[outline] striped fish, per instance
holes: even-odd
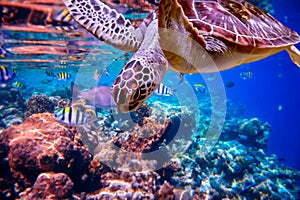
[[[57,74],[58,79],[61,80],[65,80],[70,78],[72,76],[67,72],[61,72]]]
[[[54,119],[59,122],[66,125],[71,126],[78,126],[86,124],[90,119],[82,112],[81,111],[69,106],[69,107],[60,108],[54,112]]]
[[[70,23],[72,20],[72,18],[67,9],[64,9],[54,14],[53,20],[60,22],[65,22]]]
[[[155,92],[155,94],[163,96],[173,96],[175,95],[173,90],[171,89],[165,85],[161,83]]]
[[[26,88],[25,84],[19,81],[17,81],[12,84],[12,85],[14,88],[21,89],[25,89]]]
[[[77,29],[77,27],[73,26],[54,26],[53,28],[58,31],[69,31]]]
[[[62,31],[68,31],[77,29],[77,25],[69,13],[67,9],[62,9],[64,10],[56,11],[54,12],[53,17],[53,27],[55,30]]]
[[[8,68],[4,66],[0,66],[0,82],[3,83],[7,81],[13,77],[13,73],[7,69]]]

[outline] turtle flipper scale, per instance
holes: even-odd
[[[112,45],[117,48],[127,51],[137,51],[141,44],[143,40],[143,35],[139,29],[135,29],[131,24],[130,21],[125,19],[123,15],[119,13],[114,9],[112,9],[103,3],[99,0],[63,0],[68,9],[70,13],[77,22],[94,35],[101,40],[107,43]]]
[[[116,79],[113,85],[112,92],[115,102],[117,106],[121,112],[128,112],[135,109],[140,105],[147,100],[147,99],[157,88],[161,82],[165,74],[167,67],[167,63],[166,59],[159,50],[151,49],[145,50],[139,50],[131,59],[125,66]]]

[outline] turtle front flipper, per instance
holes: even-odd
[[[112,92],[115,102],[117,106],[121,112],[127,112],[131,111],[135,109],[145,101],[157,88],[161,82],[165,74],[167,67],[167,62],[165,57],[160,52],[154,49],[139,50],[124,67],[121,72],[116,79],[113,85]]]
[[[112,9],[100,1],[98,0],[63,0],[68,9],[70,13],[77,22],[94,35],[101,40],[107,43],[112,45],[117,48],[127,51],[136,51],[140,46],[143,40],[143,31],[139,28],[136,29],[132,26],[130,21],[125,19],[123,15],[119,13],[114,9]]]
[[[300,67],[300,51],[294,46],[290,46],[287,50],[290,57],[293,62],[299,67]]]

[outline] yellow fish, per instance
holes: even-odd
[[[94,77],[94,81],[95,80],[98,82],[100,78],[100,73],[97,68],[94,72],[93,79]]]
[[[202,84],[194,84],[194,87],[196,91],[200,93],[204,93],[206,91],[206,87]]]

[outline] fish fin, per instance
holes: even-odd
[[[177,75],[178,80],[178,84],[179,86],[182,82],[183,84],[184,78],[184,74],[182,73],[178,73],[178,77]]]
[[[289,49],[287,49],[289,55],[292,61],[299,67],[300,67],[300,51],[294,46],[290,46]]]
[[[171,96],[176,96],[175,93],[176,93],[176,89],[172,89],[171,92]]]

